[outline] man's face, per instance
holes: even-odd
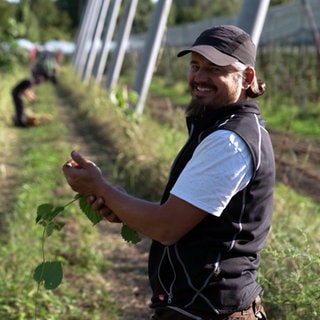
[[[197,115],[206,109],[206,108],[217,109],[226,105],[245,100],[245,92],[243,89],[242,73],[238,71],[231,65],[222,67],[214,64],[199,54],[192,52],[191,54],[190,69],[188,78],[189,88],[191,94],[192,100],[187,110],[187,115]]]

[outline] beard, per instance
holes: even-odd
[[[213,103],[208,103],[204,102],[199,99],[193,98],[189,104],[186,109],[185,114],[188,118],[188,116],[200,118],[211,112],[212,112],[222,107],[222,106],[223,105],[212,102]]]
[[[191,101],[187,107],[185,112],[186,116],[199,117],[197,118],[202,117],[207,115],[211,112],[213,112],[225,106],[235,103],[240,100],[239,99],[239,93],[235,87],[235,90],[229,91],[228,95],[224,95],[222,96],[220,95],[216,96],[214,100],[209,101],[205,101],[196,97],[192,97]]]
[[[186,116],[199,117],[201,117],[208,112],[213,111],[217,109],[223,105],[227,101],[221,101],[221,97],[220,95],[216,96],[217,88],[213,86],[206,85],[206,87],[211,87],[212,92],[213,96],[210,100],[199,97],[194,93],[195,88],[197,87],[197,83],[192,82],[189,88],[189,90],[192,98],[189,104],[186,109]]]
[[[187,117],[191,116],[192,117],[201,117],[209,107],[208,105],[198,100],[192,99],[188,106],[187,107],[185,113]]]

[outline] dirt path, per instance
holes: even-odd
[[[315,200],[320,203],[320,143],[312,143],[305,139],[298,139],[289,135],[273,132],[271,132],[271,137],[275,150],[277,174],[277,181],[283,183],[298,192]]]

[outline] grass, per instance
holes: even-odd
[[[123,186],[135,195],[156,201],[160,197],[172,159],[185,140],[185,133],[151,121],[148,117],[136,118],[132,114],[124,112],[122,106],[114,107],[103,90],[94,86],[85,89],[78,79],[68,69],[57,92],[49,83],[36,88],[40,100],[32,107],[35,112],[51,113],[54,122],[28,130],[19,130],[9,126],[12,107],[9,92],[12,85],[20,74],[2,76],[0,89],[1,127],[0,154],[2,158],[1,171],[3,178],[11,177],[13,181],[5,197],[0,197],[2,208],[0,212],[1,223],[0,248],[0,292],[7,292],[0,296],[0,319],[34,319],[36,304],[38,319],[61,319],[72,320],[103,319],[112,320],[124,319],[121,306],[109,292],[110,283],[105,276],[106,270],[111,269],[116,257],[109,257],[105,251],[107,247],[117,248],[114,240],[110,241],[89,224],[86,219],[74,205],[61,218],[66,224],[62,232],[54,234],[46,244],[47,260],[60,258],[64,266],[64,283],[55,291],[42,290],[37,295],[37,287],[32,278],[32,271],[41,260],[41,241],[42,227],[35,224],[36,207],[43,203],[66,204],[74,195],[67,186],[61,172],[61,167],[72,148],[88,148],[81,152],[93,157],[110,180]],[[277,185],[273,225],[267,245],[262,254],[261,282],[266,290],[263,297],[271,320],[317,319],[320,290],[318,273],[320,245],[319,232],[320,224],[319,205],[281,185]],[[68,113],[68,120],[76,124],[75,131],[63,121],[64,113]],[[57,93],[64,103],[64,109],[58,108]]]
[[[310,102],[304,106],[297,106],[294,102],[289,99],[286,101],[275,103],[271,101],[269,97],[264,100],[262,99],[261,103],[263,115],[268,121],[268,127],[279,132],[286,132],[299,137],[309,138],[315,141],[320,141],[320,129],[319,125],[320,117],[320,109],[319,104]]]

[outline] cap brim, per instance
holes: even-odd
[[[205,45],[198,45],[185,50],[180,51],[176,56],[180,57],[192,52],[195,52],[201,55],[211,62],[217,65],[222,66],[227,66],[239,60],[235,58],[225,54],[211,46]]]

